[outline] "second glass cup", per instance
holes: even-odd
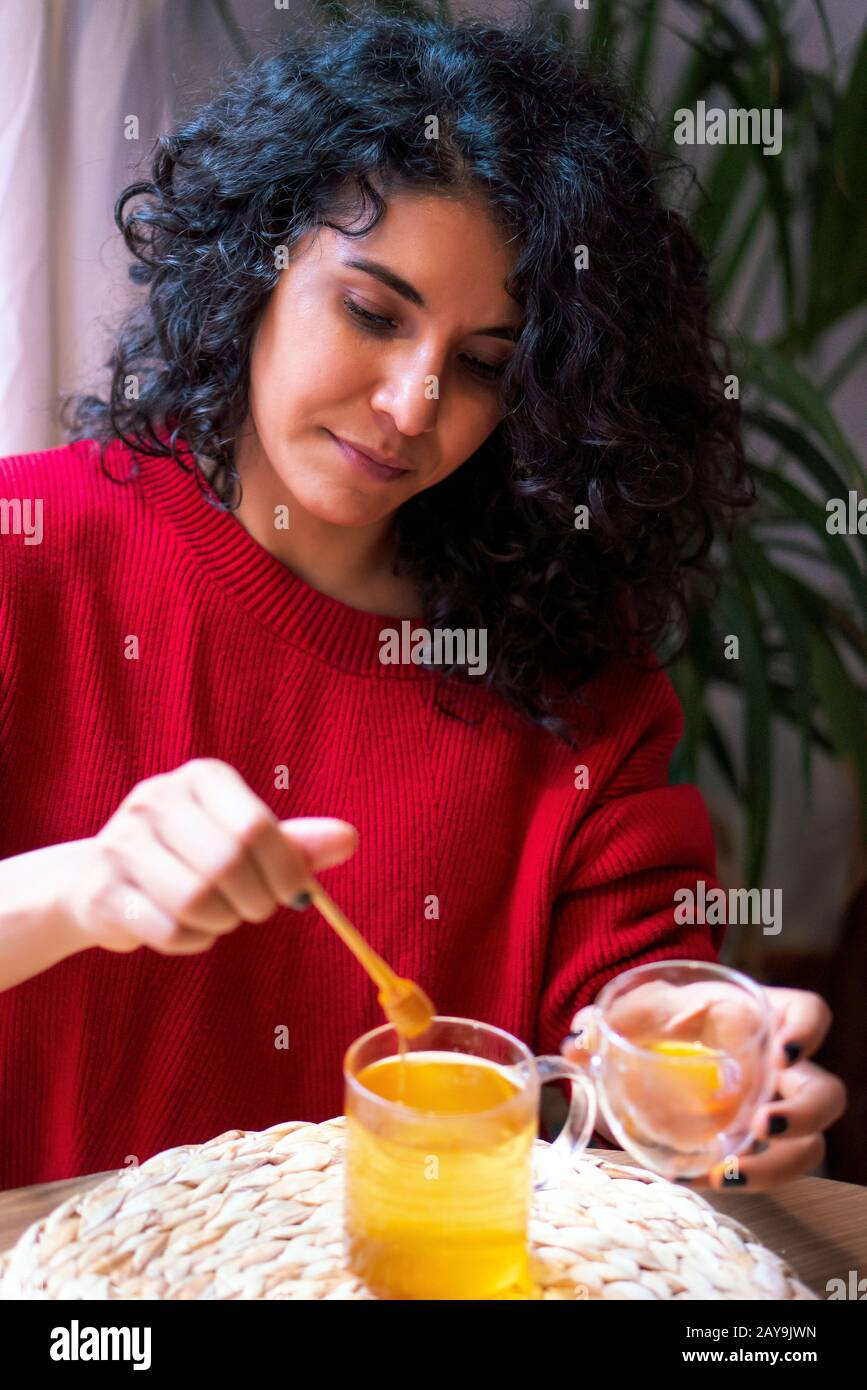
[[[771,1052],[774,1020],[761,987],[748,977],[726,966],[696,961],[655,962],[623,972],[604,986],[594,1004],[581,1011],[574,1022],[582,1029],[578,1043],[596,1087],[599,1110],[619,1143],[645,1166],[668,1178],[703,1176],[712,1167],[743,1152],[754,1141],[750,1118],[773,1094],[773,1070]]]

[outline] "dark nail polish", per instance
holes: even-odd
[[[783,1096],[778,1092],[776,1092],[773,1097],[773,1102],[779,1102],[783,1100]]]
[[[753,1147],[752,1151],[756,1156],[766,1151],[769,1147],[768,1143],[761,1141],[756,1141]]]
[[[788,1128],[789,1123],[788,1118],[784,1115],[777,1114],[770,1117],[768,1128],[768,1135],[778,1135],[784,1133]]]
[[[784,1048],[789,1064],[794,1063],[800,1055],[802,1050],[801,1045],[796,1042],[791,1042],[786,1043]]]
[[[295,909],[299,911],[305,910],[310,904],[312,900],[311,894],[307,891],[303,891],[290,901],[290,905]]]
[[[748,1178],[744,1175],[736,1176],[725,1176],[722,1181],[722,1188],[741,1186],[740,1187],[747,1185]]]
[[[683,1177],[682,1176],[675,1178],[675,1183],[686,1185],[690,1184],[693,1180],[688,1177]]]

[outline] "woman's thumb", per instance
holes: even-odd
[[[311,873],[342,863],[354,853],[358,843],[358,832],[353,825],[340,819],[325,817],[308,817],[285,820],[279,823],[281,831],[286,837],[301,853]]]

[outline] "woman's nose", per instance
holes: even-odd
[[[409,355],[391,358],[389,372],[371,403],[378,409],[384,409],[393,415],[397,429],[403,434],[411,435],[424,433],[434,428],[439,417],[447,384],[445,379],[447,352],[446,346],[431,343],[420,347],[416,345]]]

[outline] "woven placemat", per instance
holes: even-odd
[[[8,1299],[369,1299],[375,1296],[345,1267],[342,1235],[344,1116],[322,1123],[288,1122],[257,1132],[231,1130],[203,1144],[180,1146],[157,1154],[138,1167],[123,1170],[32,1223],[0,1261],[0,1297]],[[655,1174],[606,1160],[587,1152],[549,1188],[534,1194],[529,1232],[531,1269],[545,1299],[817,1299],[784,1261],[754,1240],[746,1226],[716,1212],[700,1194],[682,1189]],[[544,1163],[549,1145],[537,1138],[534,1164]]]

